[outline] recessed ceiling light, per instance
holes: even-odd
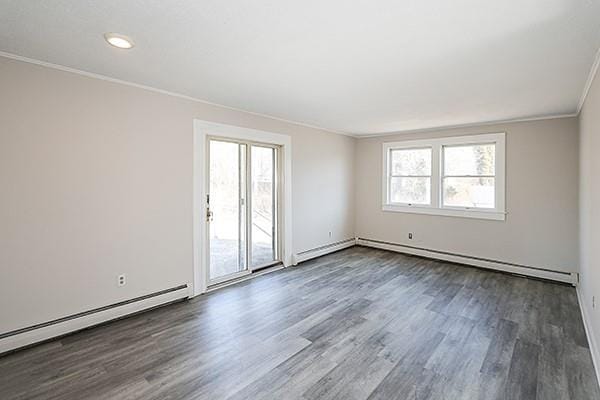
[[[126,36],[114,33],[107,33],[103,35],[107,42],[113,46],[122,49],[130,49],[134,47],[134,43],[132,39],[131,39]]]

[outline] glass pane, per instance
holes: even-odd
[[[431,178],[399,177],[392,177],[390,187],[390,201],[393,203],[416,204],[424,204],[429,205],[431,197],[430,192],[431,182]]]
[[[415,176],[424,175],[428,176],[431,175],[431,154],[432,150],[429,148],[424,149],[403,149],[391,150],[391,171],[392,175]]]
[[[444,147],[444,175],[448,176],[453,175],[495,175],[495,144],[486,144],[482,145],[454,146]]]
[[[252,222],[252,265],[257,266],[265,264],[275,260],[276,255],[275,242],[275,190],[274,183],[275,161],[275,149],[265,147],[251,146],[251,164]]]
[[[443,200],[444,206],[483,208],[495,208],[495,178],[444,178]]]
[[[227,142],[210,140],[210,168],[209,172],[210,178],[209,188],[210,198],[210,209],[214,215],[209,223],[210,241],[210,264],[209,273],[210,279],[214,279],[241,271],[246,268],[245,255],[245,218],[242,198],[244,185],[243,178],[245,174],[245,145]]]

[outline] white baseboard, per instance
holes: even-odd
[[[577,287],[576,289],[578,301],[581,311],[584,326],[595,371],[599,386],[600,384],[600,356],[598,344],[596,341],[591,320],[587,311],[586,303],[584,298],[580,291],[580,287]]]
[[[356,238],[352,238],[348,239],[334,243],[329,244],[312,249],[304,251],[294,254],[293,259],[293,265],[321,256],[337,251],[357,245],[356,244]]]
[[[6,334],[0,340],[0,354],[58,337],[132,314],[189,297],[190,293],[189,285],[183,285],[178,287],[127,301],[121,302],[115,305],[85,312],[44,324]]]
[[[567,283],[577,286],[577,274],[573,273],[561,272],[538,268],[523,266],[497,261],[433,250],[368,239],[358,238],[357,244],[363,246],[376,248],[441,260],[447,261],[506,272]]]

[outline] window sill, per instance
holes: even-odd
[[[492,211],[468,209],[445,209],[423,206],[416,206],[396,205],[384,204],[382,208],[383,211],[431,215],[457,217],[504,221],[506,218],[506,213],[499,211]]]

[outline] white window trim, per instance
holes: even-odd
[[[382,190],[382,210],[386,211],[470,218],[497,220],[505,220],[506,215],[505,202],[505,133],[492,133],[455,137],[451,137],[383,143],[382,161],[383,165]],[[442,197],[442,185],[443,167],[442,160],[443,154],[442,150],[443,146],[482,144],[490,144],[495,143],[495,209],[490,209],[443,206]],[[418,148],[432,148],[431,204],[425,205],[402,203],[389,203],[389,167],[388,156],[391,149],[415,149]]]

